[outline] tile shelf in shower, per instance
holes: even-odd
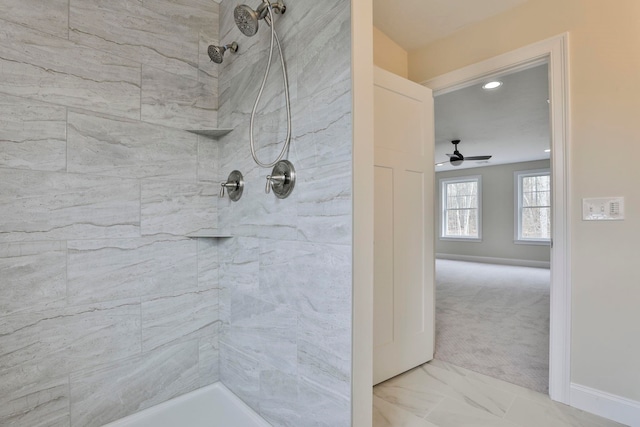
[[[213,139],[218,139],[223,136],[231,132],[234,129],[226,128],[215,129],[187,129],[187,131],[196,134],[207,137]]]

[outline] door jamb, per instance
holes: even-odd
[[[570,381],[571,319],[571,283],[570,242],[571,220],[570,189],[571,166],[569,157],[570,149],[568,54],[568,33],[559,35],[436,77],[420,83],[434,90],[434,96],[463,88],[477,83],[490,76],[495,77],[502,73],[506,74],[547,62],[549,69],[549,89],[552,161],[551,167],[553,194],[551,269],[550,312],[549,395],[553,400],[569,404]]]

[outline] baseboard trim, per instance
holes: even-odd
[[[570,386],[570,405],[574,407],[603,417],[632,427],[640,427],[640,402],[605,392],[581,385],[572,383]]]
[[[518,266],[541,268],[550,268],[550,262],[516,259],[489,257],[474,256],[464,255],[450,254],[436,253],[436,259],[442,259],[483,263]]]

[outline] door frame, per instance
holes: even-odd
[[[501,74],[508,74],[548,62],[549,72],[551,145],[552,207],[552,232],[550,310],[549,395],[553,400],[569,404],[570,382],[571,320],[571,288],[570,243],[571,219],[570,188],[571,166],[569,154],[570,148],[568,55],[568,33],[559,35],[439,76],[420,83],[434,90],[435,96],[476,84],[490,76],[495,77]]]

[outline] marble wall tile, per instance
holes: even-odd
[[[351,45],[351,33],[350,29],[351,3],[342,1],[330,3],[331,8],[318,18],[306,21],[306,25],[301,25],[305,31],[298,31],[298,42],[302,48],[298,53],[298,98],[305,98],[316,94],[328,88],[342,85],[351,86],[351,62],[350,49],[344,48]],[[331,60],[327,61],[327,53],[331,53]],[[336,54],[341,51],[346,52],[350,54]]]
[[[212,289],[187,292],[176,292],[149,298],[143,298],[141,307],[142,345],[142,351],[147,352],[169,344],[215,335],[218,327],[218,289]]]
[[[7,426],[20,426],[39,427],[70,426],[69,401],[69,383],[68,376],[43,380],[41,384],[41,390],[32,393],[11,395],[0,398],[0,425]]]
[[[257,296],[259,288],[259,273],[260,265],[259,261],[260,243],[259,239],[247,237],[236,237],[219,242],[219,255],[220,264],[219,279],[221,288],[242,292],[246,294]],[[228,322],[228,318],[222,316],[221,318]],[[226,296],[231,296],[227,292]]]
[[[69,38],[77,43],[109,52],[130,60],[163,69],[174,74],[189,77],[193,79],[197,78],[198,52],[198,29],[161,12],[165,8],[172,3],[167,1],[145,2],[141,0],[70,0],[69,17]]]
[[[298,328],[298,375],[316,383],[349,400],[351,392],[351,328],[347,325],[339,326],[309,318],[304,314],[300,314]]]
[[[217,127],[217,98],[215,89],[210,85],[211,79],[200,80],[185,77],[170,73],[157,68],[143,65],[142,70],[142,76],[141,117],[143,121],[161,124],[183,129],[204,129]]]
[[[91,427],[105,424],[198,388],[198,342],[196,340],[164,348],[116,363],[102,366],[94,370],[74,372],[70,378],[71,412],[72,425]]]
[[[0,5],[0,15],[2,19],[26,26],[59,37],[64,38],[68,38],[68,14],[69,0],[52,0],[47,2],[47,8],[42,7],[41,1],[37,0],[4,0]]]
[[[0,167],[49,171],[64,171],[66,166],[66,108],[12,96],[0,94]]]
[[[215,110],[216,114],[216,119],[215,123],[217,123],[217,111],[219,107],[218,100],[218,76],[211,70],[212,66],[205,65],[203,70],[199,70],[197,78],[198,82],[202,85],[202,92],[207,91],[201,96],[203,97],[202,101]],[[211,126],[211,122],[205,122],[205,126]],[[212,62],[211,62],[212,65],[219,65]],[[209,116],[205,115],[205,121]],[[204,97],[208,98],[205,101]]]
[[[224,385],[253,409],[259,413],[260,391],[260,371],[259,362],[220,341],[220,378]]]
[[[131,118],[140,118],[140,64],[99,50],[79,45],[75,43],[8,22],[3,22],[0,34],[0,67],[2,74],[0,81],[0,92],[75,107]]]
[[[68,156],[67,170],[70,172],[112,176],[127,178],[159,178],[194,181],[196,176],[197,148],[197,136],[190,133],[157,125],[115,118],[105,118],[83,113],[69,112],[68,119],[68,140],[67,144]]]
[[[298,384],[298,411],[303,421],[302,425],[306,427],[349,427],[351,424],[351,404],[350,399],[333,393],[333,391],[320,386],[301,377]]]
[[[140,305],[138,300],[126,300],[113,302],[28,313],[22,313],[4,317],[0,327],[0,396],[18,396],[42,390],[42,383],[73,371],[128,357],[139,353],[141,348],[140,327]]]
[[[217,208],[218,186],[207,183],[186,183],[144,180],[142,184],[141,195],[141,229],[142,235],[168,234],[183,236],[194,233],[210,230],[216,231],[217,225]]]
[[[220,380],[220,368],[219,370],[220,361],[219,327],[214,328],[213,335],[199,339],[199,373],[200,387],[212,384]]]
[[[31,310],[40,310],[48,308],[61,307],[66,304],[66,245],[62,242],[56,241],[52,242],[21,242],[0,244],[0,308],[0,316]]]
[[[149,237],[133,239],[87,240],[68,241],[67,291],[69,303],[74,304],[105,301],[160,294],[171,291],[197,288],[197,242],[190,239],[168,237],[164,238]]]
[[[297,313],[279,306],[252,297],[238,292],[231,292],[230,320],[228,325],[223,325],[220,338],[222,342],[258,361],[261,365],[273,367],[284,373],[293,374],[297,372],[297,338],[295,333],[298,317]]]
[[[0,180],[3,184],[3,191],[0,197],[0,217],[4,218],[0,225],[0,241],[102,238],[134,237],[139,235],[140,211],[140,190],[138,181],[111,177],[105,177],[47,172],[25,171],[6,169],[0,169]]]
[[[198,136],[197,151],[197,179],[200,181],[212,181],[218,183],[225,181],[231,171],[231,170],[225,175],[220,173],[218,166],[219,160],[219,142],[203,136]]]
[[[351,108],[352,98],[350,88],[341,84],[321,91],[310,97],[299,99],[293,107],[293,117],[295,137],[291,147],[292,152],[300,169],[314,168],[351,161],[352,153],[352,121]],[[342,188],[351,188],[344,185],[335,185]]]
[[[260,295],[266,300],[287,305],[291,309],[317,320],[345,326],[351,324],[351,247],[344,245],[334,245],[322,243],[288,242],[284,244],[265,239],[261,241],[260,256]],[[295,254],[295,262],[291,262],[290,254]]]
[[[298,220],[297,225],[297,239],[312,242],[322,242],[347,245],[351,245],[352,239],[352,204],[351,189],[347,187],[340,187],[335,185],[335,181],[352,182],[352,165],[350,161],[316,168],[309,168],[299,178],[296,190],[298,190],[297,209]]]
[[[350,13],[348,1],[330,0],[321,4],[310,0],[300,0],[277,19],[276,25],[282,42],[290,80],[292,112],[292,144],[287,158],[295,164],[299,181],[291,196],[283,201],[263,193],[265,178],[271,168],[258,168],[251,158],[248,146],[250,115],[264,70],[269,45],[268,28],[262,26],[259,37],[247,38],[240,35],[233,21],[234,4],[222,2],[220,6],[221,41],[239,40],[241,50],[220,65],[218,121],[220,126],[235,128],[234,132],[222,138],[219,151],[219,171],[223,175],[233,169],[242,170],[247,183],[242,200],[238,203],[219,200],[219,225],[240,237],[220,244],[219,251],[220,260],[221,370],[221,380],[275,426],[348,426],[350,422],[351,266],[351,166],[352,148],[350,55]],[[281,76],[276,52],[276,61],[268,80],[255,123],[256,149],[261,160],[276,157],[287,130]],[[283,339],[286,329],[296,332],[297,339]],[[297,357],[287,361],[295,345]],[[255,394],[258,375],[261,393]],[[331,61],[325,61],[326,52],[332,53]],[[234,368],[234,376],[224,370]],[[296,317],[296,326],[289,324]]]
[[[171,20],[178,22],[191,28],[197,28],[210,27],[217,32],[219,25],[218,20],[219,6],[219,2],[210,0],[142,0],[144,6]]]
[[[201,289],[219,289],[219,273],[218,244],[218,239],[198,238],[200,239],[196,239],[197,245],[197,257],[198,263],[197,267],[198,281],[198,287]]]
[[[301,420],[305,417],[298,410],[298,383],[296,375],[286,374],[276,370],[270,369],[266,369],[260,372],[260,415],[271,424],[279,426],[297,427],[307,424]]]

